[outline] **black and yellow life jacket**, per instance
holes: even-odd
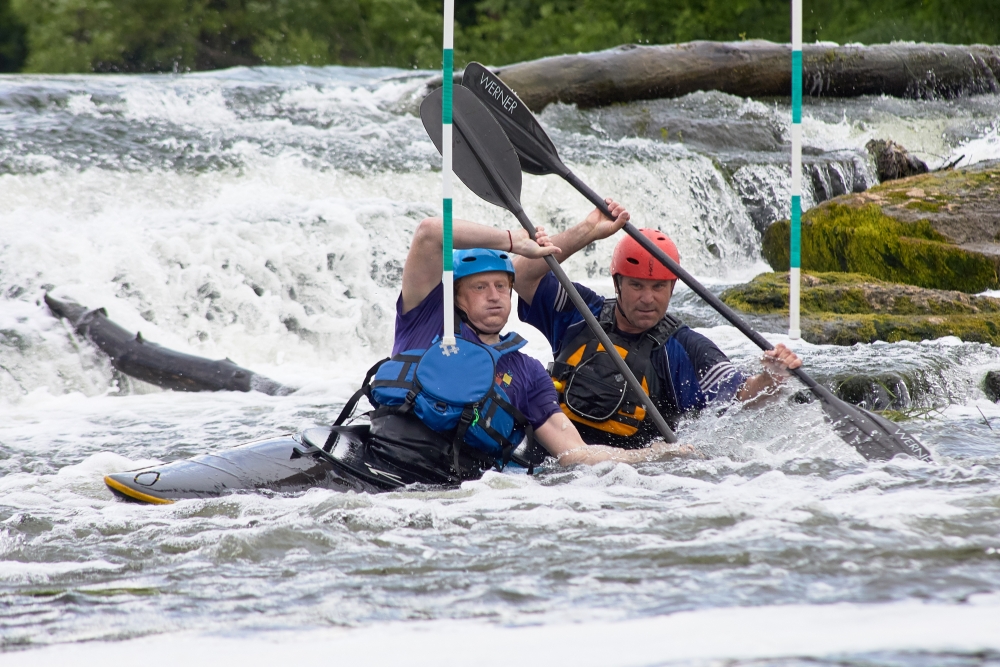
[[[549,368],[559,399],[561,410],[577,424],[585,440],[589,441],[587,429],[599,430],[598,439],[616,446],[642,446],[645,442],[628,442],[628,438],[635,435],[644,425],[646,410],[593,332],[585,326],[581,332],[566,345]],[[629,340],[615,331],[616,298],[605,299],[598,321],[647,394],[655,398],[660,395],[661,390],[651,357],[683,324],[669,313],[637,340]]]

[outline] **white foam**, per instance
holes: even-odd
[[[1000,650],[996,621],[1000,610],[996,596],[986,596],[964,605],[910,602],[866,605],[840,604],[827,606],[801,605],[720,608],[631,620],[506,627],[471,621],[448,621],[378,624],[359,628],[260,633],[184,633],[159,635],[126,641],[67,644],[4,655],[5,666],[101,666],[134,662],[138,656],[156,656],[157,662],[191,665],[239,664],[245,667],[272,667],[276,665],[348,665],[438,667],[477,664],[485,667],[516,664],[523,667],[571,664],[581,667],[627,667],[696,660],[749,660],[793,657],[803,659],[876,652],[971,653]]]
[[[0,561],[0,581],[8,583],[40,583],[70,573],[97,572],[114,572],[122,570],[122,566],[102,560],[69,562],[50,562],[44,563],[12,561]]]

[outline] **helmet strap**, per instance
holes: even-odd
[[[640,328],[632,322],[621,307],[622,297],[620,287],[621,274],[616,274],[613,279],[615,285],[616,299],[616,309],[630,326],[636,328]]]
[[[455,309],[461,321],[465,323],[477,336],[490,335],[490,336],[498,334],[502,329],[502,327],[496,331],[484,331],[480,329],[472,323],[467,314],[463,309],[456,307]]]

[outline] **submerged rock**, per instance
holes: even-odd
[[[912,402],[906,378],[896,373],[887,373],[875,375],[854,375],[838,381],[835,390],[836,395],[844,401],[871,411],[883,411],[890,410],[901,412],[912,407]]]
[[[880,182],[899,179],[929,172],[927,164],[912,155],[903,147],[890,140],[872,139],[864,146],[875,162],[878,176]]]
[[[883,280],[936,289],[957,290],[972,293],[1000,287],[1000,160],[967,168],[930,173],[884,183],[861,193],[848,194],[827,201],[803,214],[801,226],[801,265],[803,270],[861,273]],[[781,271],[789,268],[789,222],[785,220],[771,225],[763,234],[762,255],[774,269]]]
[[[957,291],[936,290],[885,282],[861,274],[832,273],[803,273],[800,298],[802,338],[812,343],[845,345],[883,341],[894,342],[903,340],[916,341],[955,336],[966,341],[1000,345],[1000,299],[982,296],[973,296]],[[732,308],[748,314],[787,321],[789,290],[788,273],[768,273],[756,277],[749,283],[728,289],[720,297]]]
[[[983,389],[988,398],[994,402],[1000,401],[1000,370],[992,370],[986,373],[984,380]]]

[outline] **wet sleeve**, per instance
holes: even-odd
[[[530,304],[519,298],[518,303],[518,319],[539,329],[546,337],[554,353],[560,349],[568,328],[584,319],[573,304],[568,294],[553,274],[550,272],[542,278]],[[605,299],[587,287],[573,283],[595,316],[599,315]]]
[[[401,313],[402,303],[401,294],[397,299],[393,350],[392,355],[411,349],[423,349],[429,347],[434,337],[440,335],[443,328],[443,286],[439,283],[417,306],[404,314]]]
[[[745,381],[745,376],[733,365],[725,354],[708,338],[684,326],[675,336],[679,343],[683,346],[691,365],[700,390],[707,403],[728,401],[734,398],[738,389]]]
[[[522,412],[534,428],[539,428],[554,414],[560,412],[557,395],[551,379],[539,361],[525,355],[525,371],[528,376],[528,380],[525,384],[524,390],[516,407]]]

